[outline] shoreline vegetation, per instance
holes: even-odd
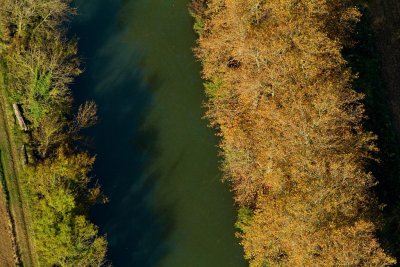
[[[9,148],[4,169],[5,182],[10,200],[10,207],[15,229],[18,249],[21,253],[22,264],[26,266],[98,266],[106,264],[105,257],[107,249],[107,242],[104,236],[98,235],[98,228],[88,220],[88,208],[98,202],[106,201],[98,185],[93,182],[90,175],[95,158],[87,153],[78,149],[76,143],[83,138],[79,131],[96,123],[96,105],[92,102],[87,102],[76,109],[74,105],[71,91],[68,87],[81,72],[77,55],[77,40],[67,40],[65,26],[75,10],[71,9],[69,0],[5,0],[0,3],[0,25],[1,101],[4,119],[3,126],[9,135],[0,135],[2,150],[7,142]],[[27,129],[21,129],[18,123],[23,117]],[[14,111],[20,111],[19,121],[14,115]]]
[[[190,6],[190,11],[195,20],[194,29],[199,36],[195,53],[202,63],[205,89],[208,99],[206,116],[221,138],[220,147],[223,158],[222,167],[226,180],[230,182],[239,210],[236,226],[250,266],[391,266],[397,261],[382,248],[377,237],[383,223],[382,206],[375,195],[376,180],[368,170],[378,159],[377,137],[364,126],[367,118],[363,102],[364,95],[354,90],[357,78],[342,54],[354,46],[354,29],[361,16],[353,1],[346,0],[334,1],[194,0]],[[370,87],[361,92],[368,94]]]

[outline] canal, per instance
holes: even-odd
[[[97,102],[99,109],[99,123],[87,132],[87,148],[98,156],[93,173],[110,200],[108,204],[95,206],[90,217],[107,237],[109,244],[108,256],[114,266],[213,267],[241,267],[246,265],[243,259],[243,252],[234,234],[235,209],[233,205],[232,196],[227,187],[221,181],[216,137],[202,117],[204,113],[202,106],[204,99],[199,63],[195,61],[191,49],[195,44],[195,36],[192,30],[192,21],[187,11],[188,0],[76,0],[74,4],[78,9],[78,16],[71,21],[71,33],[79,38],[79,49],[85,71],[72,86],[78,103],[91,99]]]

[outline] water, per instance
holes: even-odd
[[[95,207],[91,215],[94,222],[99,225],[102,233],[106,233],[109,241],[109,257],[114,266],[217,267],[236,267],[247,266],[243,260],[243,252],[234,236],[235,212],[231,195],[226,186],[220,182],[221,174],[218,170],[217,141],[212,131],[206,127],[206,121],[201,119],[204,111],[200,106],[204,100],[199,64],[194,60],[191,49],[194,45],[195,37],[192,30],[192,21],[187,12],[187,0],[78,0],[74,2],[78,9],[79,16],[72,21],[72,33],[80,38],[80,52],[86,70],[73,87],[78,103],[88,99],[94,99],[99,105],[99,124],[86,133],[90,138],[89,149],[98,156],[93,175],[102,183],[105,194],[111,199],[108,204]]]

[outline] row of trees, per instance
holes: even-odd
[[[223,168],[226,178],[231,183],[237,204],[241,207],[237,224],[247,258],[252,266],[386,266],[394,264],[395,260],[382,249],[375,235],[378,228],[379,206],[371,189],[377,182],[366,169],[367,162],[373,159],[376,151],[375,136],[363,129],[364,109],[362,102],[363,96],[352,89],[353,74],[342,56],[342,47],[352,45],[351,30],[361,16],[351,0],[328,1],[324,0],[195,0],[190,7],[196,20],[195,29],[199,35],[198,46],[195,50],[203,65],[208,111],[206,115],[221,137],[220,147],[223,155]]]
[[[70,7],[70,0],[0,0],[1,44],[0,48],[2,63],[9,100],[21,106],[29,128],[30,164],[25,168],[26,174],[21,178],[26,192],[26,199],[32,218],[32,235],[40,266],[101,266],[104,262],[107,244],[105,238],[98,235],[97,227],[87,220],[88,207],[100,199],[101,195],[98,187],[90,187],[90,172],[95,159],[84,152],[78,152],[73,146],[74,141],[80,138],[79,130],[94,124],[96,120],[96,105],[91,102],[82,105],[74,115],[73,110],[73,100],[69,85],[80,72],[76,41],[66,39],[65,23],[74,12]]]

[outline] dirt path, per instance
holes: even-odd
[[[0,266],[8,267],[9,266],[16,266],[16,257],[15,259],[16,253],[15,248],[13,245],[13,240],[14,242],[11,223],[8,211],[6,204],[6,200],[4,192],[2,187],[0,187],[0,241],[1,239],[0,246]]]
[[[370,11],[371,9],[373,28],[376,35],[376,44],[381,55],[383,76],[385,81],[393,115],[393,121],[398,132],[400,133],[400,0],[370,0]]]

